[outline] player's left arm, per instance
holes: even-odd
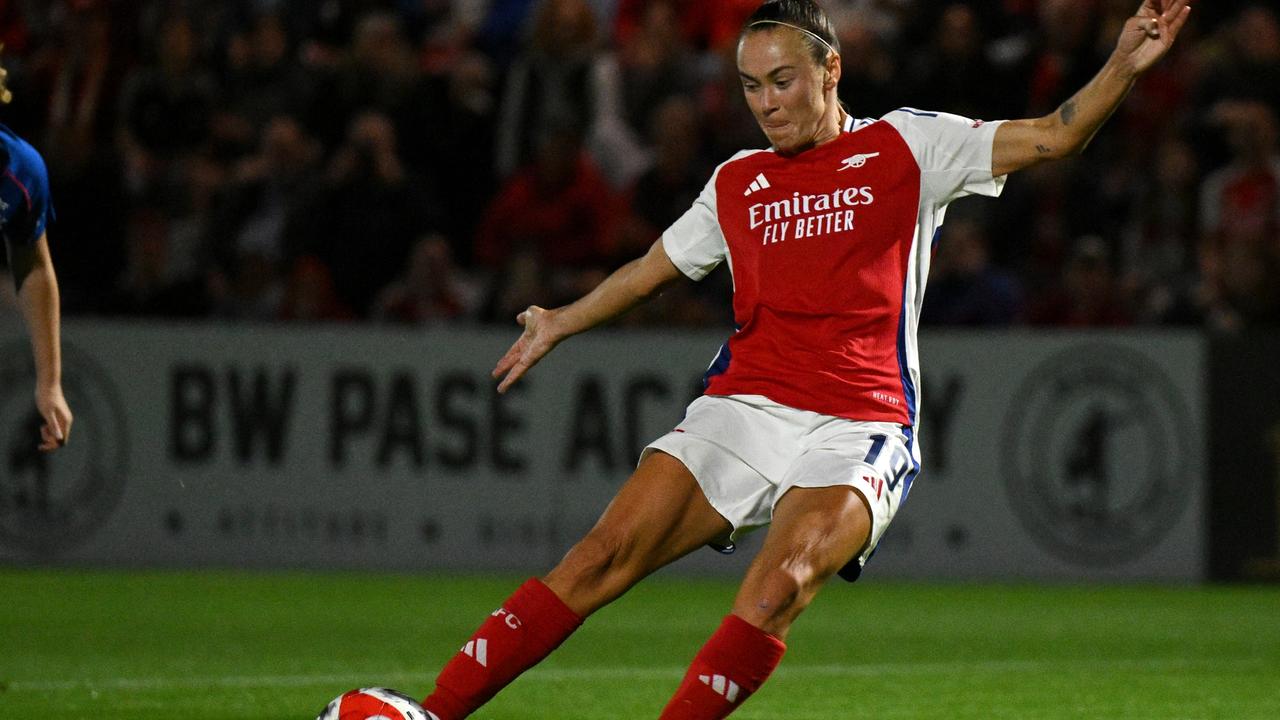
[[[1190,0],[1144,0],[1135,16],[1126,21],[1114,51],[1101,71],[1083,88],[1051,114],[1040,118],[1007,121],[998,127],[994,139],[991,171],[997,177],[1046,161],[1079,154],[1127,95],[1137,78],[1167,53],[1190,15]]]
[[[20,303],[31,341],[35,363],[36,381],[35,398],[38,410],[44,421],[41,431],[40,451],[51,451],[63,445],[68,441],[73,418],[64,396],[61,381],[61,366],[59,289],[48,247],[47,236],[43,235],[33,246],[9,244],[10,265],[18,292]]]

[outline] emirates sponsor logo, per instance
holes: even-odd
[[[772,202],[755,203],[748,208],[750,230],[762,229],[762,244],[768,245],[789,240],[794,240],[852,231],[855,225],[855,213],[853,208],[873,204],[876,198],[870,186],[850,186],[827,193],[811,194],[793,192],[792,197]]]

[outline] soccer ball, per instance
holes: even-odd
[[[437,720],[434,716],[423,709],[416,701],[401,693],[385,688],[362,688],[349,691],[330,702],[316,720]]]

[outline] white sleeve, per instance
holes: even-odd
[[[983,122],[948,113],[925,112],[903,107],[886,115],[882,119],[894,126],[907,142],[922,171],[922,200],[944,205],[955,199],[973,194],[997,197],[1003,189],[1006,176],[992,176],[993,143],[996,131],[1003,121]]]
[[[675,266],[684,274],[694,280],[700,280],[727,258],[727,244],[718,220],[717,207],[716,184],[719,173],[724,164],[720,164],[716,169],[693,205],[662,234],[663,248]],[[744,156],[753,151],[745,151],[737,154],[726,163]]]

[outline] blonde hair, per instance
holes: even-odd
[[[0,104],[7,104],[11,102],[12,98],[12,94],[6,85],[8,72],[0,63]],[[3,52],[4,44],[0,41],[0,52]]]

